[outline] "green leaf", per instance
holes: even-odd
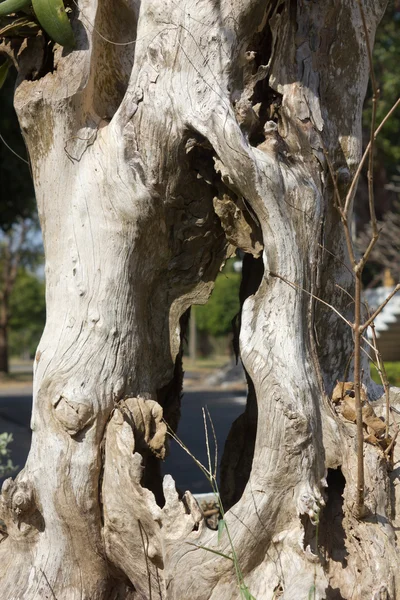
[[[197,548],[202,549],[222,557],[227,559],[231,561],[233,561],[233,558],[230,556],[223,553],[207,547],[200,545],[194,544],[196,543],[186,542],[189,544],[196,547]]]
[[[17,12],[30,4],[32,0],[5,0],[0,3],[0,16],[5,16]]]
[[[61,45],[70,48],[75,47],[75,41],[73,31],[63,4],[63,0],[32,0],[33,9],[40,24],[52,40]]]
[[[310,588],[308,596],[308,600],[315,600],[316,594],[316,589],[315,585],[312,585]]]
[[[242,596],[244,599],[245,600],[256,600],[255,598],[250,592],[247,586],[243,583],[242,583],[240,587],[240,591]]]
[[[218,523],[218,543],[220,543],[222,535],[223,532],[226,526],[226,523],[224,519],[220,519]]]

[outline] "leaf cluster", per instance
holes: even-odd
[[[65,47],[72,48],[76,45],[73,32],[64,5],[63,0],[3,0],[0,4],[0,37],[22,37],[31,35],[40,28],[45,31],[51,40]]]
[[[8,446],[13,440],[13,435],[5,432],[0,434],[0,478],[6,477],[12,474],[18,467],[15,467],[12,462],[10,456],[11,452]]]

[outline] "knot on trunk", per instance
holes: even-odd
[[[11,477],[4,481],[1,492],[0,501],[0,519],[4,522],[5,526],[4,532],[9,535],[15,538],[25,537],[30,534],[43,530],[43,520],[37,507],[32,484],[28,481],[13,481]]]
[[[69,435],[73,436],[80,432],[92,422],[94,417],[93,407],[86,403],[68,399],[64,396],[60,396],[56,401],[54,405],[54,414],[63,427]]]
[[[163,409],[156,401],[139,398],[128,398],[120,402],[119,407],[121,411],[125,416],[132,426],[134,432],[135,444],[135,450],[141,453],[148,450],[159,458],[164,459],[166,450],[165,447],[165,441],[167,429],[166,425],[163,421]]]
[[[29,482],[23,481],[19,483],[13,481],[11,477],[4,481],[2,488],[2,497],[1,499],[3,506],[7,507],[12,513],[15,519],[17,519],[23,515],[29,514],[36,508],[34,500],[32,487]]]

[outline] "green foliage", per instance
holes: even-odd
[[[45,286],[43,281],[37,276],[31,273],[24,268],[20,268],[16,280],[10,299],[10,307],[11,317],[10,322],[9,345],[11,355],[20,355],[27,352],[31,356],[34,354],[44,327],[46,315],[45,306]]]
[[[232,320],[240,310],[239,295],[239,291],[241,278],[241,274],[233,271],[233,262],[237,259],[230,259],[224,269],[218,276],[216,280],[214,289],[210,298],[206,305],[199,306],[195,306],[196,323],[199,331],[205,331],[216,337],[222,336],[232,331]]]
[[[32,5],[36,16],[41,26],[53,41],[68,48],[73,48],[75,44],[74,34],[64,7],[63,0],[32,0]]]
[[[241,596],[244,600],[256,600],[255,598],[250,592],[246,584],[242,581],[240,584],[240,588]]]
[[[18,36],[18,30],[21,25],[21,15],[31,17],[30,21],[25,20],[23,31],[27,23],[34,26],[36,22],[46,32],[50,39],[59,44],[68,48],[73,48],[75,44],[74,34],[62,0],[3,0],[0,4],[0,36],[9,37]],[[16,26],[11,32],[9,26],[14,23]]]
[[[30,0],[3,0],[0,4],[0,16],[5,16],[16,12],[24,8],[30,4]]]
[[[221,542],[222,534],[225,528],[226,524],[226,523],[225,519],[221,518],[218,523],[218,543],[220,543]]]
[[[33,354],[43,328],[44,316],[44,297],[43,284],[31,273],[39,266],[43,259],[43,253],[41,239],[39,232],[33,185],[29,168],[26,162],[26,151],[12,103],[13,99],[13,81],[9,76],[0,92],[0,155],[0,192],[1,200],[0,233],[0,298],[3,314],[10,316],[9,331],[9,343],[12,354],[28,353]],[[10,300],[1,293],[3,290],[12,291]],[[17,268],[18,277],[14,283],[14,273]]]
[[[400,11],[397,3],[391,0],[377,31],[373,55],[374,63],[374,71],[380,94],[377,106],[377,125],[381,122],[398,98],[400,86]],[[400,109],[398,109],[386,123],[376,141],[377,151],[376,169],[380,164],[384,165],[390,178],[395,173],[400,161],[400,146],[398,142],[400,135]],[[372,109],[371,100],[366,105],[363,116],[366,131],[370,128]]]
[[[6,477],[12,474],[18,467],[14,466],[10,458],[11,450],[7,447],[13,440],[12,434],[4,433],[0,433],[0,478]]]
[[[385,362],[385,368],[388,379],[390,385],[400,387],[400,362]],[[381,380],[375,367],[371,362],[371,375],[373,380],[377,383],[381,384]]]

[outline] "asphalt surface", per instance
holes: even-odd
[[[24,465],[29,452],[31,441],[30,419],[32,404],[32,397],[31,393],[25,394],[16,394],[11,390],[8,396],[3,392],[0,396],[0,432],[12,433],[13,437],[13,441],[9,446],[13,463],[20,470]]]
[[[233,422],[244,410],[246,397],[245,392],[236,392],[224,390],[201,390],[185,392],[182,402],[181,417],[177,433],[178,436],[196,458],[204,465],[208,465],[202,408],[207,406],[212,419],[217,439],[218,453],[218,463],[221,457],[225,441]],[[210,485],[201,470],[194,461],[175,441],[171,439],[170,448],[170,453],[163,465],[163,473],[170,473],[173,477],[177,487],[184,491],[189,490],[193,493],[205,493],[210,492]],[[214,460],[213,441],[212,433],[209,429],[210,449],[211,459]]]
[[[232,422],[244,411],[245,401],[245,393],[241,391],[214,390],[188,390],[183,394],[181,419],[177,433],[179,437],[199,461],[207,466],[207,455],[206,450],[202,408],[207,406],[212,418],[216,433],[219,458],[221,457],[225,440],[229,432]],[[12,433],[14,440],[10,446],[13,463],[21,469],[24,465],[29,451],[31,440],[30,421],[32,402],[32,395],[24,389],[18,392],[11,389],[9,393],[4,391],[0,395],[0,432]],[[174,477],[177,487],[183,491],[189,490],[195,493],[206,493],[210,491],[210,487],[204,475],[194,461],[175,441],[171,439],[170,446],[170,453],[163,465],[163,473],[169,473]],[[211,446],[212,459],[215,454]]]

